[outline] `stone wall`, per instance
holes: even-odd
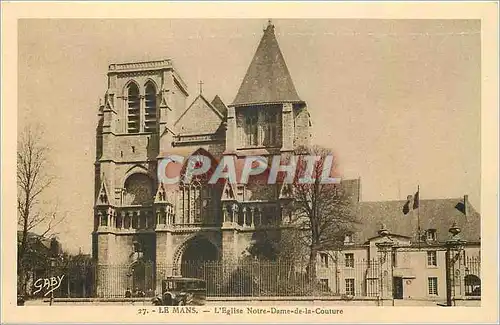
[[[306,107],[294,108],[295,130],[294,147],[304,146],[308,146],[310,143],[310,129],[309,125],[310,121],[309,114]]]

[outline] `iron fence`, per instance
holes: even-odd
[[[465,296],[481,296],[481,282],[480,269],[481,263],[480,256],[475,256],[469,257],[462,258],[462,263],[464,277],[463,278],[464,292],[463,292]]]
[[[106,298],[135,297],[149,297],[159,293],[161,289],[161,280],[173,275],[202,279],[206,281],[207,293],[208,297],[260,297],[271,296],[275,297],[310,296],[338,296],[342,298],[367,297],[389,297],[393,295],[394,289],[391,274],[391,264],[374,258],[374,260],[363,260],[339,261],[328,264],[317,263],[315,280],[311,281],[306,264],[293,263],[280,261],[251,261],[228,263],[218,261],[192,262],[175,265],[146,262],[135,263],[131,265],[97,265],[93,263],[58,265],[49,270],[38,272],[29,285],[33,294],[36,280],[57,277],[61,279],[57,287],[53,292],[54,297],[69,298],[95,297]],[[460,274],[460,285],[456,282],[456,294],[468,296],[481,296],[480,261],[479,257],[466,257],[458,261],[454,280],[459,280],[456,276]],[[48,290],[41,290],[37,295],[43,295]]]
[[[327,266],[317,266],[315,281],[310,280],[307,265],[280,261],[252,261],[229,263],[214,261],[181,263],[181,265],[157,264],[152,262],[136,263],[132,265],[97,265],[93,263],[59,266],[38,275],[39,278],[48,278],[56,276],[62,278],[60,285],[54,292],[54,297],[74,298],[87,297],[117,298],[138,296],[143,297],[153,296],[161,287],[161,280],[173,275],[202,279],[206,281],[207,295],[213,297],[231,296],[236,297],[289,296],[367,296],[376,297],[380,292],[381,263],[377,260],[359,260],[347,265],[337,263]]]

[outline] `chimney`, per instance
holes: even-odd
[[[464,203],[463,201],[464,207],[464,215],[467,216],[469,215],[469,211],[468,213],[469,208],[468,195],[464,195]]]
[[[384,237],[388,236],[389,234],[389,232],[385,224],[383,223],[382,223],[380,228],[378,232],[379,236]]]

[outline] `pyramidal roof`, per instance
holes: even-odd
[[[302,102],[298,95],[287,67],[282,53],[279,47],[274,31],[274,26],[270,22],[263,34],[262,38],[245,76],[237,94],[231,106],[240,106],[256,104],[264,104],[290,102]]]

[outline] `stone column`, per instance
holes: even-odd
[[[125,212],[121,211],[123,212],[120,212],[120,222],[119,229],[123,229],[124,228],[125,216],[126,216]]]
[[[172,205],[169,206],[170,215],[170,219],[169,224],[173,225],[173,223],[174,225],[176,221],[175,218],[175,213],[174,206]]]
[[[172,224],[171,217],[172,217],[171,210],[170,206],[166,206],[165,211],[165,224],[168,225]]]
[[[380,275],[380,297],[382,300],[382,306],[385,300],[393,299],[393,276],[392,253],[394,243],[388,236],[389,232],[383,224],[381,228],[378,232],[385,240],[376,244],[379,254],[379,261],[381,270]]]
[[[247,220],[248,214],[247,216],[248,211],[247,207],[243,207],[242,211],[243,215],[243,227],[247,227]]]
[[[139,102],[140,103],[139,108],[139,132],[144,132],[145,116],[144,117],[145,109],[145,95],[141,92],[144,90],[140,89]]]
[[[236,122],[236,117],[235,108],[234,106],[230,106],[229,108],[228,106],[227,121],[226,142],[226,153],[234,153],[236,150],[236,135],[237,137],[236,130],[237,127]]]
[[[161,211],[158,207],[155,212],[156,212],[156,228],[158,228],[161,223]]]
[[[251,206],[253,207],[250,207],[251,223],[251,227],[254,228],[255,226],[254,219],[255,207]]]
[[[232,218],[231,222],[234,224],[238,224],[239,220],[239,208],[238,204],[234,203],[232,206]]]
[[[97,211],[96,216],[97,214],[97,226],[98,228],[102,227],[102,213],[101,211]]]
[[[109,208],[106,214],[107,222],[106,226],[109,228],[111,226],[112,212]]]
[[[228,208],[227,206],[223,204],[222,207],[222,222],[223,224],[227,222],[228,216]]]
[[[282,109],[282,147],[281,151],[293,151],[294,147],[294,126],[293,105],[290,103],[284,103]]]
[[[264,140],[266,135],[266,131],[265,118],[265,112],[261,109],[259,109],[257,113],[257,145],[259,146],[263,146],[264,144]]]
[[[461,238],[460,234],[461,230],[456,223],[453,223],[449,230],[451,237],[450,239],[446,241],[446,255],[445,259],[446,265],[446,296],[447,306],[455,306],[455,298],[458,298],[456,293],[457,289],[460,290],[463,274],[459,270],[459,275],[460,276],[456,277],[455,272],[460,269],[460,265],[457,269],[457,263],[460,259],[461,252],[463,251],[466,241]]]

